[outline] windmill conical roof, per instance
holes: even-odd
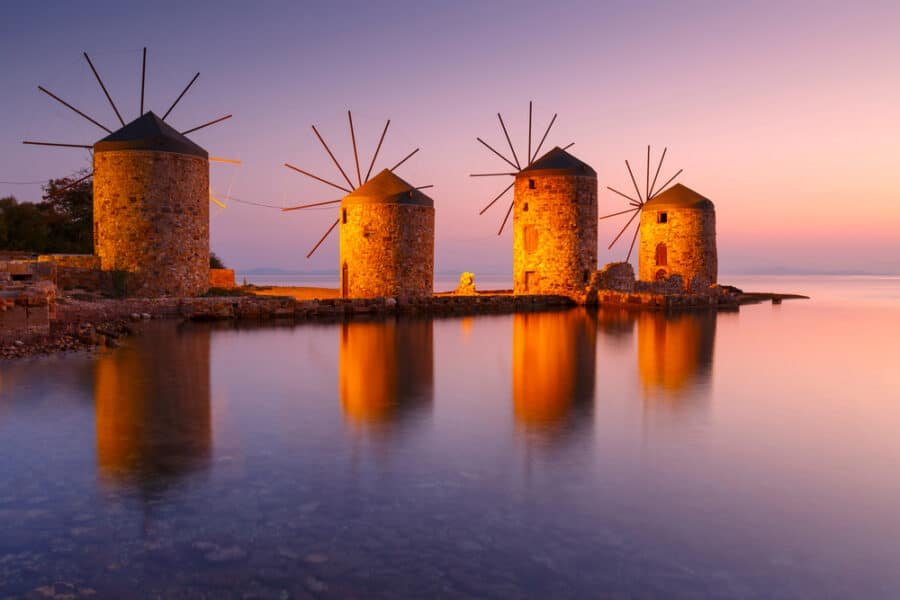
[[[714,204],[708,199],[691,189],[679,183],[657,195],[645,204],[644,208],[654,209],[675,208],[692,208],[708,210],[714,210]]]
[[[94,144],[94,152],[133,150],[168,152],[198,156],[208,158],[207,151],[170,126],[151,111],[141,116]]]
[[[343,198],[343,203],[369,203],[406,204],[426,206],[433,206],[433,200],[386,168],[374,177]]]
[[[596,175],[594,169],[571,154],[557,146],[552,149],[542,156],[520,171],[520,174],[528,173],[538,171],[551,171],[561,173],[577,175]]]

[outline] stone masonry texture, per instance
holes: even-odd
[[[641,214],[639,256],[639,279],[643,281],[654,281],[680,274],[686,291],[698,292],[717,282],[717,263],[715,213],[713,208],[666,208],[658,210],[651,210],[645,207]],[[659,223],[659,212],[667,213],[666,223]]]
[[[346,203],[342,204],[340,220],[340,259],[342,296],[351,298],[404,297],[430,296],[433,292],[435,211],[433,207],[393,203]]]
[[[94,248],[103,270],[126,272],[126,294],[141,297],[176,296],[194,296],[204,293],[209,288],[209,162],[201,157],[164,152],[127,150],[96,152],[94,160]]]
[[[595,175],[574,175],[534,171],[521,173],[516,177],[514,191],[513,229],[514,294],[583,294],[590,277],[597,267],[597,179]]]

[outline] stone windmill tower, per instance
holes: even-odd
[[[93,171],[70,186],[93,176],[93,227],[94,253],[102,270],[122,273],[125,277],[125,290],[128,294],[146,297],[167,296],[194,296],[205,292],[209,286],[209,201],[221,204],[211,195],[209,179],[209,158],[208,152],[187,138],[187,134],[228,119],[228,115],[184,131],[175,130],[165,120],[198,77],[197,73],[161,118],[152,112],[143,110],[147,51],[143,50],[140,111],[138,118],[126,124],[89,57],[84,56],[121,124],[121,128],[113,131],[39,85],[38,89],[110,134],[92,145],[25,141],[30,144],[94,149]]]
[[[643,281],[661,281],[676,275],[681,277],[684,291],[702,291],[717,282],[717,260],[714,204],[680,183],[667,188],[683,170],[681,169],[660,187],[655,186],[668,148],[661,155],[652,183],[650,179],[650,145],[647,154],[645,190],[642,195],[629,163],[625,161],[637,198],[609,187],[611,191],[629,200],[631,208],[600,217],[602,219],[628,214],[632,216],[607,248],[612,248],[635,219],[640,215],[625,262],[629,260],[639,233],[641,238],[639,249],[639,279]]]
[[[536,150],[532,153],[532,104],[529,102],[528,149],[524,166],[519,160],[502,117],[498,112],[498,118],[512,154],[512,161],[479,138],[479,142],[516,170],[512,172],[472,174],[473,177],[512,176],[515,180],[479,213],[483,213],[514,187],[514,196],[497,234],[502,234],[509,217],[513,213],[513,277],[515,294],[549,294],[578,295],[582,294],[597,263],[597,174],[591,167],[565,151],[573,145],[555,147],[539,158],[539,153],[557,116],[553,116]]]
[[[282,210],[291,211],[340,204],[339,215],[306,256],[310,258],[334,229],[340,225],[340,255],[341,295],[346,298],[405,297],[430,296],[433,292],[434,254],[434,201],[421,191],[432,185],[413,187],[393,172],[418,151],[418,147],[390,169],[385,169],[370,179],[375,162],[390,123],[386,123],[364,179],[361,174],[352,115],[348,110],[348,118],[355,159],[357,184],[353,183],[315,127],[313,131],[348,185],[331,182],[287,163],[286,167],[347,193],[342,199],[299,205]]]

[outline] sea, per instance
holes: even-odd
[[[726,281],[750,291],[805,293],[810,299],[742,306],[739,311],[662,313],[580,308],[534,313],[433,319],[396,317],[329,324],[263,325],[155,321],[117,349],[0,362],[0,597],[419,598],[899,598],[900,594],[900,278],[864,276],[733,276]],[[274,277],[253,283],[333,287],[327,283]],[[509,288],[508,280],[484,278],[478,287]],[[450,275],[436,287],[456,287]]]

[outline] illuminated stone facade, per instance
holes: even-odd
[[[591,275],[597,267],[597,175],[592,168],[559,148],[555,148],[516,175],[514,190],[513,229],[514,294],[556,294],[579,296],[583,294]]]
[[[641,215],[639,255],[639,279],[643,281],[656,281],[680,274],[686,291],[702,292],[717,281],[717,260],[714,203],[681,184],[677,184],[645,204]]]
[[[435,214],[432,200],[388,170],[385,170],[343,199],[339,218],[340,228],[340,247],[341,293],[344,298],[404,297],[432,296],[433,291]]]
[[[207,153],[151,113],[147,113],[95,145],[93,185],[94,203],[94,254],[99,257],[101,270],[124,272],[126,294],[134,296],[148,297],[169,296],[194,296],[204,293],[209,288],[209,170]]]

